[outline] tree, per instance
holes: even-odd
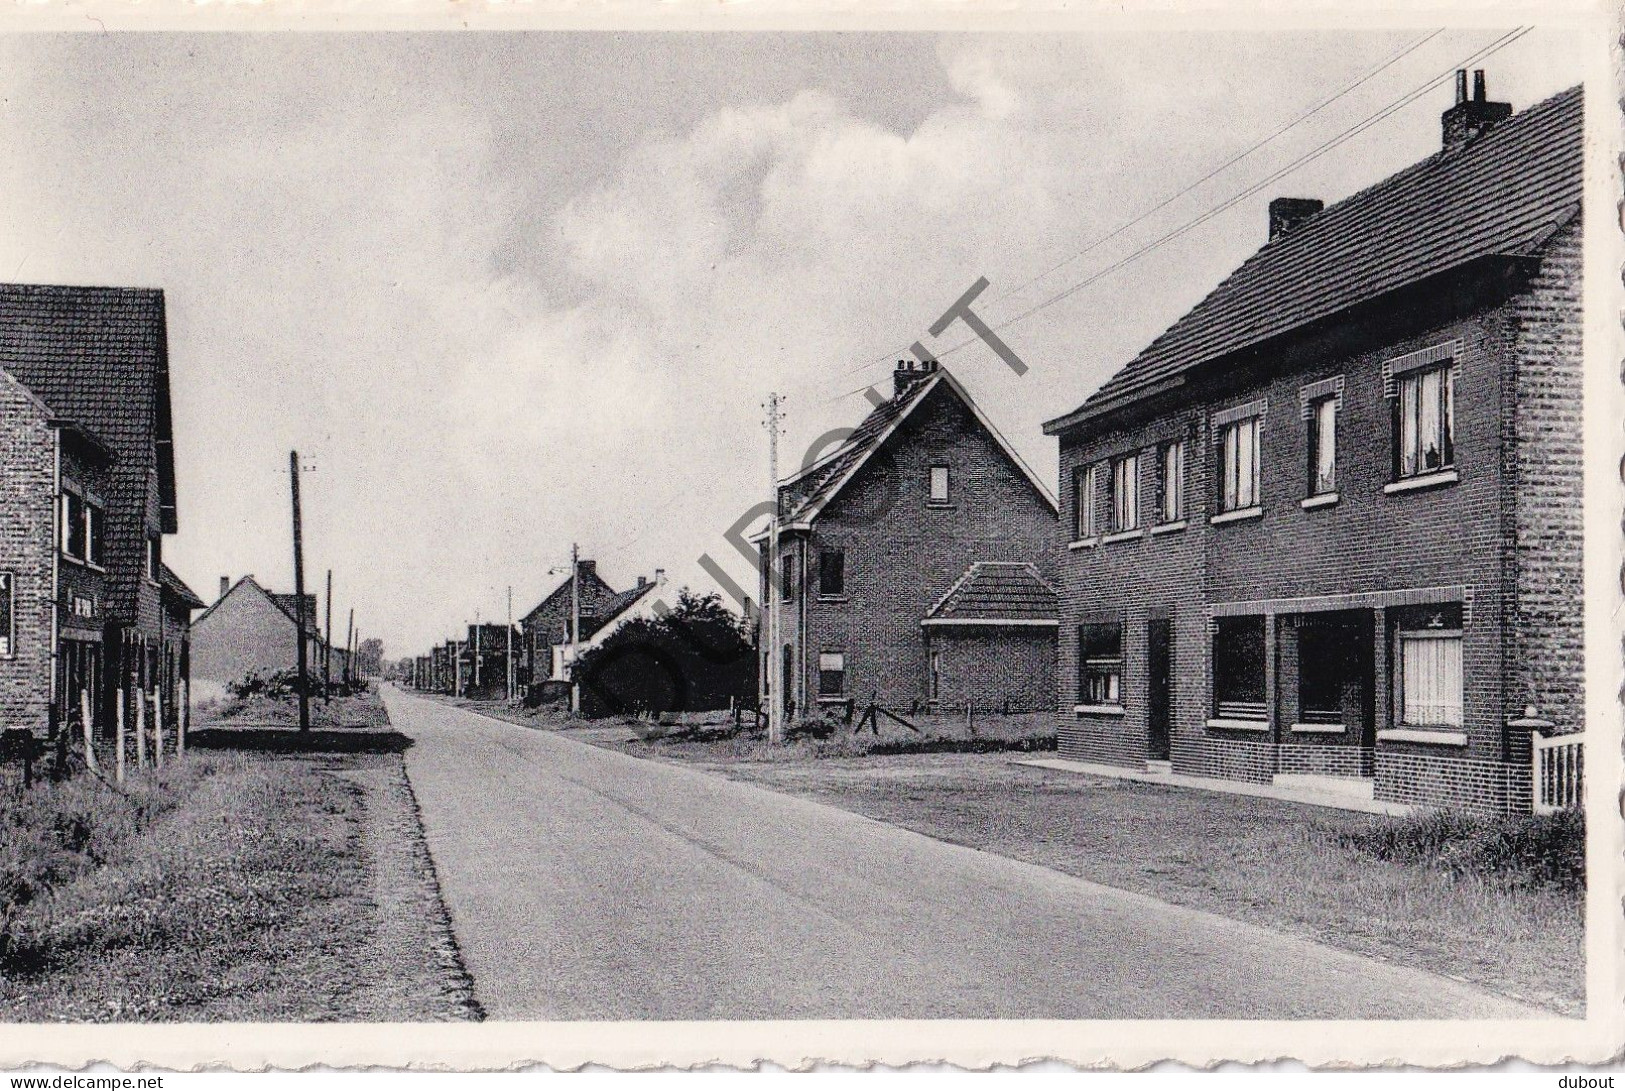
[[[583,714],[590,716],[644,712],[706,711],[727,708],[730,702],[749,699],[756,691],[756,655],[741,618],[727,608],[717,593],[697,595],[683,587],[675,607],[662,617],[634,619],[621,627],[598,646],[582,654],[576,670],[581,684]]]
[[[362,676],[376,675],[381,673],[384,659],[384,645],[381,639],[374,637],[363,640],[356,649],[355,660],[356,673]]]

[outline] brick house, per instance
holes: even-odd
[[[779,484],[780,544],[771,571],[766,547],[759,575],[763,603],[771,592],[780,594],[780,646],[762,649],[762,699],[767,700],[772,675],[783,674],[782,699],[788,712],[873,700],[890,707],[976,708],[989,711],[1052,710],[1056,620],[1054,598],[1056,504],[1049,492],[952,375],[938,364],[909,362],[894,371],[894,396],[875,408],[836,450]]]
[[[220,597],[192,623],[192,673],[198,699],[222,698],[230,686],[254,674],[264,677],[297,669],[298,643],[298,600],[295,594],[269,592],[249,574],[232,583],[222,576]],[[315,593],[305,593],[306,663],[312,679],[320,683],[326,643],[320,632]],[[343,678],[346,649],[334,647],[330,667],[332,678]]]
[[[0,508],[5,516],[0,528],[0,727],[21,727],[50,736],[89,705],[97,739],[112,738],[117,692],[135,687],[161,697],[167,722],[178,723],[186,699],[189,615],[199,600],[162,561],[163,538],[178,529],[164,303],[161,290],[0,284]]]
[[[1492,810],[1529,808],[1530,730],[1582,731],[1581,293],[1582,95],[1577,87],[1518,113],[1486,98],[1481,72],[1470,100],[1460,72],[1457,104],[1444,114],[1442,151],[1331,207],[1300,199],[1272,201],[1268,243],[1073,412],[1044,425],[1058,439],[1068,546],[1060,571],[1059,744],[1061,755],[1111,765],[1351,793],[1404,803]]]
[[[519,621],[524,653],[524,684],[541,683],[553,676],[552,648],[569,642],[572,617],[571,580],[567,577]],[[577,578],[581,634],[583,638],[598,626],[601,609],[617,592],[598,574],[595,561],[581,558],[577,563]]]
[[[459,678],[457,691],[459,695],[482,700],[496,700],[507,696],[510,641],[516,669],[523,652],[522,634],[500,623],[482,623],[468,625],[458,662]]]

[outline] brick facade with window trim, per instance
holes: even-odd
[[[1368,782],[1379,800],[1491,810],[1528,809],[1529,729],[1508,726],[1530,704],[1562,730],[1583,729],[1580,523],[1579,92],[1575,89],[1533,108],[1479,139],[1316,215],[1286,240],[1336,274],[1334,233],[1393,231],[1395,257],[1382,259],[1383,239],[1367,240],[1347,263],[1393,261],[1395,269],[1382,292],[1250,344],[1223,325],[1254,289],[1261,307],[1330,306],[1248,287],[1294,275],[1292,251],[1276,241],[1075,413],[1045,426],[1060,442],[1060,480],[1072,483],[1078,466],[1107,465],[1137,449],[1145,460],[1168,437],[1186,433],[1191,505],[1184,529],[1114,541],[1107,535],[1073,544],[1062,566],[1059,690],[1069,701],[1080,683],[1075,625],[1109,613],[1125,620],[1124,705],[1114,717],[1084,707],[1059,718],[1062,755],[1143,769],[1148,758],[1146,622],[1159,611],[1172,618],[1176,664],[1171,687],[1171,765],[1176,772],[1260,782],[1301,774]],[[1438,207],[1408,203],[1429,170],[1448,176],[1473,171],[1485,205],[1502,200],[1497,170],[1542,181],[1497,210],[1510,221],[1476,253],[1438,257],[1438,269],[1407,277],[1399,238],[1407,230],[1423,236]],[[1344,669],[1349,700],[1370,702],[1364,715],[1346,714],[1343,732],[1301,720],[1300,669],[1327,670],[1299,662],[1302,626],[1324,623],[1333,610],[1371,661]],[[1213,639],[1220,617],[1266,617],[1266,704],[1262,721],[1218,717]],[[1400,451],[1415,432],[1400,423],[1407,377],[1446,364],[1454,368],[1454,465],[1405,470]],[[1253,411],[1260,414],[1258,510],[1222,516],[1223,428]],[[1308,469],[1313,404],[1326,395],[1336,397],[1336,488],[1317,496]],[[1403,666],[1409,626],[1452,646],[1412,647],[1412,670],[1430,670],[1407,699]],[[1460,698],[1427,689],[1452,676],[1459,646]],[[1141,378],[1181,367],[1179,385]],[[1225,335],[1237,338],[1234,350],[1203,358]],[[1202,343],[1181,363],[1169,346]],[[1400,723],[1407,706],[1429,722]]]

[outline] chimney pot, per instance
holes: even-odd
[[[1268,206],[1269,228],[1269,239],[1272,241],[1289,233],[1305,220],[1323,210],[1325,204],[1319,199],[1282,197],[1272,200]]]
[[[640,588],[645,587],[647,582],[645,577],[640,574],[637,578],[637,587]]]
[[[230,577],[222,574],[219,578],[219,598],[224,598],[230,587]]]
[[[1475,70],[1473,99],[1466,98],[1466,70],[1457,70],[1457,103],[1441,115],[1442,141],[1443,152],[1448,153],[1461,149],[1512,113],[1510,103],[1488,101],[1484,70]]]
[[[665,580],[665,570],[662,568],[657,568],[654,572],[654,583],[659,584]]]

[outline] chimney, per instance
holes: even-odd
[[[1472,98],[1468,97],[1467,70],[1456,71],[1456,104],[1441,115],[1443,151],[1447,154],[1461,149],[1513,112],[1510,103],[1488,101],[1484,69],[1474,70]]]
[[[1268,207],[1269,229],[1268,239],[1272,241],[1289,233],[1305,220],[1322,211],[1324,207],[1323,201],[1317,199],[1284,197],[1271,200]]]
[[[645,577],[640,574],[637,578],[637,588],[641,589],[646,586],[647,582]]]
[[[577,563],[578,574],[591,574],[596,575],[596,564],[595,560],[585,559],[580,559]]]
[[[222,574],[219,578],[219,598],[224,598],[230,587],[230,577]]]
[[[900,359],[897,363],[894,373],[894,397],[900,397],[910,386],[929,378],[938,370],[940,364],[934,359],[920,362],[910,359]]]
[[[662,568],[657,568],[654,572],[654,583],[657,585],[663,584],[665,580],[665,570]]]

